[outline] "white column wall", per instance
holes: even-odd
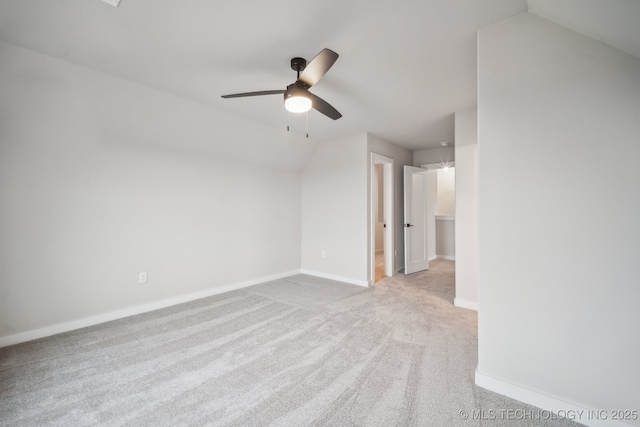
[[[455,154],[456,160],[455,175],[456,179],[455,190],[455,252],[456,263],[455,268],[456,286],[454,302],[456,306],[477,310],[478,306],[477,229],[477,107],[455,113]]]
[[[640,166],[640,59],[531,14],[524,14],[479,31],[478,99],[479,231],[479,382],[540,406],[572,406],[609,410],[640,408],[640,370],[637,365],[640,352],[640,288],[638,264],[640,257]],[[625,421],[640,426],[638,419]]]

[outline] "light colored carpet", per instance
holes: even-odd
[[[574,426],[570,421],[492,420],[463,420],[459,412],[483,409],[485,419],[493,411],[535,409],[474,386],[474,372],[477,362],[477,313],[453,306],[453,262],[435,261],[428,272],[383,279],[375,288],[364,288],[304,275],[296,276],[40,340],[0,349],[0,426],[207,426],[456,426],[538,426]]]

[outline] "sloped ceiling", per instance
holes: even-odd
[[[420,0],[311,0],[302,2],[291,0],[122,0],[117,9],[99,0],[3,0],[0,4],[0,40],[81,65],[274,126],[286,127],[287,118],[280,95],[226,100],[219,98],[223,94],[259,90],[283,89],[296,78],[289,66],[290,57],[301,56],[309,60],[327,46],[341,55],[329,74],[311,90],[332,104],[343,114],[343,118],[333,121],[313,111],[309,114],[310,133],[315,140],[339,137],[365,131],[411,150],[439,147],[441,141],[453,141],[453,114],[476,104],[476,30],[523,12],[530,11],[640,57],[640,2],[636,0]]]
[[[528,0],[528,6],[529,12],[533,13],[626,52],[640,58],[640,1],[636,0]]]
[[[526,11],[526,0],[400,0],[312,0],[303,2],[291,0],[179,0],[122,0],[117,9],[99,0],[3,0],[0,4],[0,40],[68,61],[275,126],[286,126],[287,118],[280,95],[226,100],[219,98],[223,94],[259,90],[282,89],[295,80],[295,72],[290,69],[290,58],[300,56],[310,60],[324,47],[339,52],[340,57],[332,69],[311,91],[329,102],[343,114],[343,119],[333,121],[312,110],[309,116],[310,132],[315,140],[339,137],[365,131],[412,150],[439,146],[441,141],[453,141],[453,112],[473,106],[476,101],[476,32],[478,28]]]

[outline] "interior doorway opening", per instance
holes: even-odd
[[[435,181],[436,192],[432,194],[431,201],[433,208],[429,217],[429,227],[434,231],[429,237],[429,248],[430,260],[441,259],[455,261],[455,162],[421,165],[421,167],[427,169],[432,181]]]
[[[369,281],[372,285],[386,277],[391,277],[395,269],[394,220],[393,216],[394,206],[393,177],[393,159],[378,154],[371,153],[371,174],[370,179],[371,185],[370,226],[370,263]]]
[[[404,273],[409,274],[428,269],[430,261],[441,259],[455,261],[455,168],[453,162],[422,165],[420,167],[404,166],[404,220],[405,252]]]
[[[384,165],[380,163],[374,164],[375,170],[374,190],[375,200],[375,209],[374,216],[375,230],[374,234],[375,260],[375,276],[374,280],[376,283],[386,276],[385,271],[384,246],[384,230],[387,226],[384,215]]]

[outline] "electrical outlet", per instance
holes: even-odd
[[[139,283],[147,283],[147,272],[140,272],[139,275]]]
[[[321,254],[322,258],[326,258],[326,251],[321,251]]]

